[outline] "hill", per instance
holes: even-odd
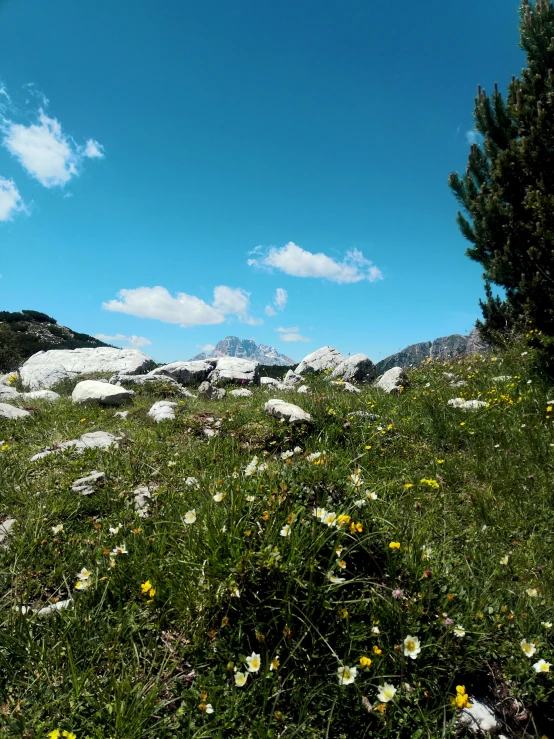
[[[36,352],[51,349],[68,349],[109,346],[103,342],[90,336],[59,325],[55,319],[38,311],[24,310],[20,312],[0,311],[0,373],[6,373],[15,369]]]
[[[250,359],[260,362],[260,364],[268,366],[281,366],[285,367],[295,366],[297,363],[288,356],[278,353],[275,348],[263,344],[257,345],[254,341],[233,336],[229,336],[218,342],[214,349],[209,353],[201,353],[192,358],[194,360],[227,356]]]

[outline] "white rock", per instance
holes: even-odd
[[[456,723],[461,726],[467,728],[470,732],[480,735],[490,733],[497,733],[502,727],[500,722],[493,711],[480,700],[470,697],[469,700],[471,707],[462,709],[459,714]]]
[[[259,362],[251,360],[233,357],[221,357],[216,360],[216,366],[207,379],[213,384],[233,383],[242,383],[243,380],[250,384],[259,384]]]
[[[113,414],[113,417],[118,417],[122,419],[126,419],[128,417],[129,411],[125,410],[126,411],[118,411]]]
[[[158,423],[163,421],[175,419],[175,409],[178,405],[177,403],[168,401],[158,401],[152,405],[147,415],[154,419]]]
[[[283,383],[281,383],[275,378],[271,377],[265,377],[265,376],[260,378],[260,385],[271,386],[279,386]]]
[[[554,405],[554,400],[548,400],[547,403],[547,405]]]
[[[152,383],[161,383],[170,384],[176,391],[185,396],[193,398],[196,397],[171,376],[158,373],[155,370],[145,375],[130,375],[118,373],[114,374],[109,380],[110,384],[117,385],[117,386],[130,384],[141,385]]]
[[[377,376],[377,368],[369,358],[363,354],[356,354],[346,359],[337,366],[330,374],[330,379],[340,379],[346,382],[351,382],[368,383],[373,381]]]
[[[296,392],[300,394],[308,394],[310,391],[309,387],[306,385],[302,385],[298,387],[297,386]]]
[[[454,378],[455,375],[453,373],[447,372],[443,372],[443,376],[447,378],[447,379],[451,379]]]
[[[30,459],[30,461],[41,459],[51,454],[72,448],[80,454],[86,449],[106,449],[117,444],[120,438],[103,431],[85,433],[77,439],[61,442],[34,455]]]
[[[504,375],[500,376],[494,377],[492,379],[493,382],[506,382],[512,379],[512,376],[509,376]]]
[[[489,404],[484,401],[476,400],[465,400],[461,398],[453,398],[448,401],[447,405],[451,407],[459,408],[463,410],[474,410],[485,407]]]
[[[190,487],[194,487],[198,489],[199,489],[199,483],[196,477],[190,476],[185,479],[185,484]]]
[[[72,395],[72,402],[78,404],[101,405],[120,405],[132,399],[133,391],[120,387],[94,380],[85,380],[77,384],[74,389]]]
[[[209,374],[215,367],[215,361],[194,360],[192,361],[178,361],[161,366],[156,368],[149,373],[149,376],[166,376],[182,383],[199,383],[207,379]]]
[[[386,372],[379,378],[375,384],[375,386],[380,388],[387,393],[397,393],[402,391],[399,389],[407,384],[407,378],[402,367],[393,367]]]
[[[0,403],[0,418],[4,418],[9,419],[16,420],[20,418],[29,417],[31,414],[27,411],[5,403]]]
[[[198,393],[208,399],[215,400],[219,400],[225,397],[226,393],[226,390],[222,388],[217,388],[213,387],[211,383],[207,381],[203,381],[200,385],[198,389]]]
[[[38,391],[33,391],[22,393],[22,398],[34,400],[37,399],[52,401],[58,400],[61,396],[57,393],[53,391],[49,390],[36,390]]]
[[[9,545],[9,541],[12,528],[16,522],[16,519],[10,518],[0,523],[0,547],[6,547]]]
[[[296,374],[293,370],[288,370],[283,379],[282,385],[289,387],[297,384],[303,381],[304,378],[300,375]]]
[[[0,377],[0,386],[10,386],[11,384],[10,379],[13,377],[19,378],[19,374],[17,371],[13,371],[5,374],[1,374]]]
[[[85,496],[91,495],[95,491],[94,486],[97,482],[105,479],[105,473],[94,470],[85,477],[77,479],[72,485],[72,490],[79,493],[80,495]]]
[[[231,395],[235,397],[247,397],[252,396],[252,392],[246,388],[239,388],[230,391],[230,395]]]
[[[70,606],[74,601],[70,598],[71,599],[61,600],[56,602],[48,605],[42,608],[36,612],[36,615],[40,617],[48,617],[60,611],[65,609]]]
[[[289,423],[293,424],[300,423],[307,423],[311,422],[311,415],[295,404],[289,403],[280,399],[271,399],[264,404],[264,409],[268,414],[280,419],[283,418]]]
[[[23,384],[32,390],[46,388],[50,388],[60,381],[77,376],[81,374],[117,372],[128,374],[136,374],[145,371],[152,362],[151,358],[137,349],[119,349],[106,347],[84,348],[70,350],[51,350],[38,352],[29,358],[22,366],[19,371]]]
[[[7,385],[0,385],[0,400],[9,400],[17,398],[21,395],[15,388]]]
[[[450,383],[449,387],[455,389],[455,388],[467,386],[467,381],[463,380],[459,380],[461,381],[458,381]]]
[[[294,372],[298,375],[322,372],[326,370],[333,370],[347,359],[342,354],[332,347],[325,346],[306,356],[295,369]]]
[[[150,513],[149,504],[152,498],[152,492],[156,487],[142,486],[137,488],[133,491],[134,505],[135,510],[139,516],[143,518],[147,516]]]
[[[336,381],[331,381],[331,384],[336,386],[344,391],[354,393],[361,393],[360,389],[348,382]]]

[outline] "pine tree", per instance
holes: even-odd
[[[466,215],[459,212],[457,219],[461,232],[471,243],[466,255],[483,265],[487,300],[481,302],[484,321],[477,324],[487,338],[497,341],[500,335],[529,328],[550,337],[554,336],[554,9],[551,0],[523,0],[520,10],[520,45],[526,54],[526,65],[519,78],[512,77],[505,101],[496,84],[491,98],[479,85],[474,110],[475,128],[482,138],[482,144],[474,143],[471,147],[465,175],[450,174],[449,184]],[[493,296],[492,285],[504,288],[505,299]]]

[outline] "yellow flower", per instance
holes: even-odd
[[[373,447],[370,445],[366,445],[365,448],[365,450],[369,450]]]
[[[438,459],[437,462],[437,464],[443,464],[445,460],[443,459]]]
[[[408,483],[403,486],[407,489],[409,489],[413,487],[413,483]]]
[[[62,733],[62,736],[66,738],[64,739],[76,739],[76,735],[72,732],[70,732],[66,730],[65,729]]]
[[[401,545],[400,542],[396,542],[392,541],[389,544],[389,548],[392,550],[400,549]]]
[[[152,584],[148,579],[147,581],[140,585],[142,593],[142,594],[146,595],[152,588]]]
[[[278,658],[275,658],[271,660],[270,667],[270,671],[276,670],[279,668],[280,664],[280,662]]]
[[[372,665],[372,660],[368,657],[363,655],[360,659],[360,667],[363,668],[368,668]]]
[[[423,478],[419,481],[423,484],[427,484],[426,485],[433,489],[439,489],[439,484],[435,479],[431,479]]]
[[[1,448],[1,451],[6,451],[9,447],[9,445],[7,444],[3,444]]]
[[[465,708],[471,708],[471,704],[469,702],[469,697],[465,690],[465,686],[458,685],[460,686],[456,686],[456,696],[451,698],[451,703],[460,709]]]
[[[376,655],[380,655],[382,654],[382,650],[376,645],[374,645],[373,648],[373,653]]]
[[[86,418],[82,418],[81,420],[80,418],[80,423],[82,423],[86,422]]]
[[[59,739],[61,734],[59,729],[54,729],[47,734],[48,739]]]
[[[342,526],[342,525],[350,523],[351,518],[350,516],[345,514],[342,514],[337,517],[337,526]]]

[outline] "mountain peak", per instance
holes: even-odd
[[[241,339],[235,336],[227,336],[226,338],[218,342],[213,351],[208,354],[204,352],[193,357],[193,360],[197,360],[227,356],[235,357],[254,360],[266,365],[289,366],[295,365],[297,363],[288,356],[278,353],[276,349],[264,344],[257,345],[253,340],[247,339]]]

